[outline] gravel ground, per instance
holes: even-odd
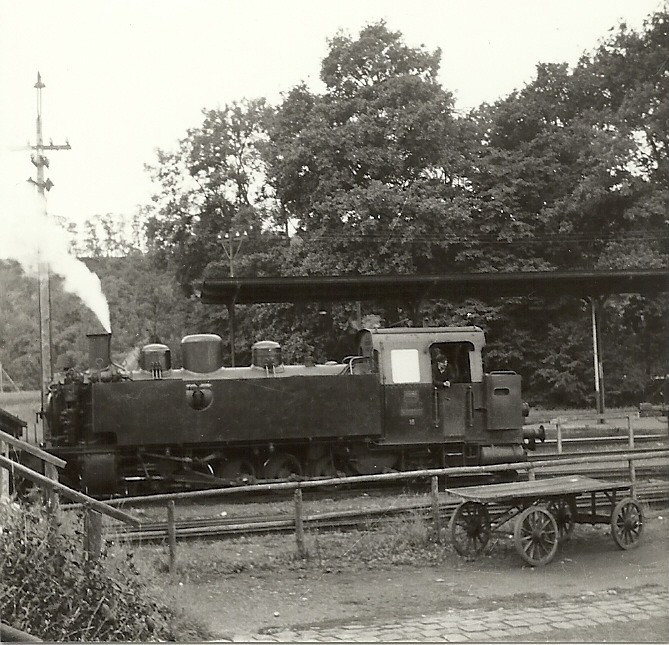
[[[553,563],[541,568],[524,567],[507,536],[500,536],[488,554],[473,562],[464,561],[446,545],[399,554],[383,550],[382,537],[372,532],[318,537],[321,553],[303,562],[294,559],[294,539],[292,535],[222,541],[179,549],[180,573],[170,585],[170,590],[204,620],[217,638],[231,638],[238,634],[259,634],[284,629],[329,627],[351,623],[408,620],[453,610],[537,607],[553,605],[562,600],[601,594],[628,592],[652,585],[669,591],[669,528],[665,511],[650,515],[639,548],[620,552],[610,538],[608,527],[577,526],[574,536],[561,547]],[[366,540],[365,557],[348,557],[346,553],[362,547],[354,541]],[[231,562],[240,563],[236,573],[225,565]],[[315,535],[306,536],[313,552]],[[374,540],[379,541],[378,553],[374,556]],[[625,625],[610,628],[624,630]]]

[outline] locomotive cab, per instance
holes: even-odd
[[[444,451],[444,465],[468,465],[520,460],[524,454],[521,446],[523,418],[520,396],[520,376],[512,372],[483,373],[482,350],[485,344],[484,333],[479,327],[471,327],[361,330],[359,338],[359,353],[370,358],[378,371],[382,394],[384,436],[381,443],[387,446],[422,446]]]

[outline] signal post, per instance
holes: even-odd
[[[51,332],[50,291],[50,279],[48,262],[44,256],[44,249],[40,246],[38,250],[39,311],[40,319],[40,352],[41,374],[41,404],[40,415],[43,419],[45,407],[46,395],[52,376]],[[40,206],[43,216],[47,218],[46,199],[46,193],[54,186],[50,179],[45,179],[44,167],[49,167],[49,162],[44,152],[54,150],[69,150],[71,147],[68,141],[61,145],[56,145],[51,142],[45,145],[43,141],[42,126],[42,90],[45,86],[41,79],[41,75],[38,71],[37,80],[35,86],[37,93],[36,143],[29,148],[35,151],[30,157],[37,170],[37,180],[31,178],[27,180],[36,186],[40,197]]]

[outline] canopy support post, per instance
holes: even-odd
[[[593,342],[594,382],[595,387],[596,405],[598,415],[603,415],[605,411],[604,378],[600,336],[601,337],[600,319],[603,299],[594,296],[589,298],[591,306],[592,334]],[[603,419],[599,417],[599,423],[604,423]]]

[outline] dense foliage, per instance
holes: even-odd
[[[42,507],[20,507],[12,502],[0,501],[0,612],[3,622],[47,641],[60,642],[82,641],[87,642],[137,642],[173,640],[178,637],[171,633],[172,611],[151,597],[133,564],[130,552],[124,562],[115,565],[111,559],[90,560],[83,555],[81,537],[53,525]]]
[[[188,131],[175,151],[160,151],[150,170],[157,190],[152,204],[142,209],[146,238],[137,242],[137,220],[119,237],[106,215],[87,224],[84,251],[99,270],[111,305],[115,350],[127,349],[153,337],[176,348],[179,335],[197,330],[227,334],[227,312],[201,306],[194,298],[205,274],[228,276],[397,274],[665,267],[668,235],[669,15],[665,9],[650,16],[639,33],[621,25],[571,69],[565,64],[538,64],[536,77],[522,89],[464,115],[455,112],[452,94],[437,81],[442,52],[410,47],[382,22],[365,26],[356,39],[340,32],[331,39],[321,67],[322,93],[301,84],[287,90],[278,106],[269,106],[264,99],[242,100],[220,109],[203,110],[203,124]],[[362,315],[374,315],[385,324],[478,324],[488,335],[487,368],[518,370],[531,400],[576,405],[592,403],[592,356],[589,303],[540,293],[534,298],[457,302],[362,302]],[[605,304],[602,330],[607,390],[621,403],[642,399],[653,377],[666,374],[666,297],[612,296]],[[251,306],[237,308],[237,355],[242,362],[252,341],[268,337],[283,343],[288,360],[340,358],[343,341],[355,327],[356,303],[321,303],[311,305]],[[36,346],[34,288],[15,318],[0,312],[0,358],[25,385],[37,382],[32,348]],[[58,296],[54,325],[58,354],[73,353],[86,323],[71,300]],[[11,266],[0,297],[18,303],[18,294],[30,292]]]

